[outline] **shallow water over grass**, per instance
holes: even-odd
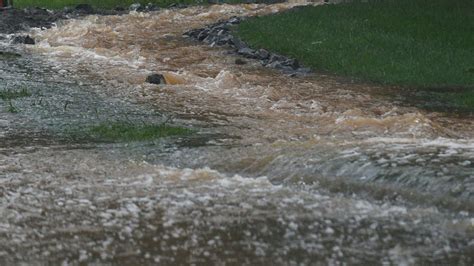
[[[5,111],[5,103],[0,100],[0,207],[0,262],[5,263],[51,263],[180,264],[201,263],[274,264],[389,263],[400,264],[431,263],[470,264],[473,260],[473,182],[474,146],[472,121],[464,118],[456,119],[401,105],[378,94],[382,88],[340,81],[331,77],[312,75],[293,78],[250,61],[245,65],[234,65],[235,59],[226,48],[210,48],[185,39],[181,34],[188,30],[229,16],[264,14],[286,9],[289,5],[260,6],[254,5],[227,6],[222,5],[119,16],[92,16],[60,23],[57,28],[33,32],[39,44],[30,48],[16,47],[23,56],[11,61],[0,61],[2,82],[13,89],[25,85],[32,96],[13,100],[20,113],[12,114]],[[128,121],[158,125],[165,121],[196,130],[192,135],[144,142],[100,142],[87,138],[71,138],[72,134],[112,121]],[[170,85],[151,85],[144,82],[149,73],[163,73],[172,81]]]

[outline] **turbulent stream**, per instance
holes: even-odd
[[[0,49],[20,54],[0,60],[0,85],[7,88],[27,88],[33,95],[10,102],[0,100],[0,264],[127,264],[144,265],[217,264],[282,265],[395,264],[406,265],[428,263],[472,265],[474,259],[474,119],[427,111],[403,104],[395,95],[398,89],[358,83],[318,73],[291,77],[277,70],[266,68],[253,60],[242,66],[234,63],[237,56],[226,47],[210,47],[183,37],[184,32],[230,17],[262,15],[285,10],[298,4],[285,3],[270,5],[219,5],[114,16],[90,16],[58,22],[57,26],[47,30],[34,29],[30,32],[38,42],[33,46],[14,46],[4,41]],[[121,143],[103,143],[74,138],[70,135],[103,122],[124,120],[147,123],[160,123],[171,118],[171,123],[195,129],[195,134],[147,142]],[[150,73],[164,73],[168,85],[155,85],[144,83]],[[18,113],[7,112],[13,104]]]

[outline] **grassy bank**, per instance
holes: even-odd
[[[236,31],[250,45],[257,48],[264,48],[299,59],[304,64],[318,71],[326,71],[340,75],[379,83],[428,88],[457,87],[472,88],[474,84],[474,1],[470,0],[404,0],[392,1],[388,0],[365,3],[355,3],[302,8],[275,15],[250,19],[241,24]],[[474,107],[474,93],[468,90],[465,94],[453,100]]]
[[[59,9],[63,8],[67,6],[75,6],[79,4],[89,4],[97,8],[110,9],[117,7],[127,7],[134,3],[140,3],[144,5],[151,3],[160,6],[167,6],[174,3],[192,4],[200,2],[197,0],[14,0],[14,6],[18,8],[33,7],[40,7],[52,9]]]

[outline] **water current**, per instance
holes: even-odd
[[[236,55],[228,48],[203,45],[183,36],[186,31],[234,16],[255,16],[284,11],[300,3],[218,5],[113,16],[90,16],[58,22],[57,26],[47,30],[33,29],[29,32],[38,42],[30,47],[1,43],[1,50],[19,54],[0,60],[0,85],[4,88],[28,88],[32,96],[0,102],[0,264],[129,264],[158,265],[205,264],[291,265],[388,264],[407,265],[427,263],[471,265],[474,261],[474,120],[468,115],[458,117],[440,112],[428,111],[401,103],[395,96],[399,89],[360,83],[320,73],[292,76],[250,60],[246,65],[235,65]],[[104,143],[77,137],[77,133],[100,123],[123,120],[147,123],[169,123],[194,129],[196,133],[189,136],[134,143]],[[168,85],[147,84],[144,79],[151,73],[164,73]]]

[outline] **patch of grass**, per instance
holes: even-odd
[[[4,90],[0,90],[0,99],[4,100],[5,101],[10,101],[13,99],[21,98],[26,97],[30,97],[32,94],[25,88],[20,89],[22,90],[9,90],[11,89]]]
[[[458,102],[458,105],[463,106],[474,107],[474,90],[469,90],[471,91],[463,93],[460,95],[456,95],[452,96],[452,97],[457,104]]]
[[[75,6],[79,4],[89,4],[95,7],[95,8],[110,9],[117,7],[127,7],[134,3],[139,3],[143,5],[150,3],[152,3],[158,6],[168,6],[174,3],[189,4],[202,3],[202,1],[196,0],[15,0],[13,5],[17,8],[36,7],[41,7],[51,9],[61,9],[67,6]]]
[[[279,53],[296,58],[305,65],[317,70],[373,82],[422,88],[437,87],[458,87],[471,88],[474,84],[474,1],[470,0],[388,0],[365,3],[353,3],[300,8],[279,14],[253,18],[243,22],[235,31],[244,40],[255,48],[266,48]],[[472,105],[472,100],[462,99],[463,104]]]
[[[436,93],[435,95],[444,102],[448,102],[452,106],[456,107],[470,110],[474,110],[474,89],[468,89],[460,92],[454,92]]]
[[[4,51],[0,51],[0,60],[8,60],[20,58],[21,56],[20,54],[9,52]]]
[[[9,105],[7,109],[8,112],[13,113],[19,113],[19,111],[13,104],[11,100],[9,100]]]
[[[90,129],[90,135],[97,139],[109,141],[143,141],[161,138],[164,137],[180,135],[184,135],[192,133],[192,130],[184,128],[170,126],[165,124],[155,125],[139,125],[128,122],[114,122],[112,123],[104,123]]]

